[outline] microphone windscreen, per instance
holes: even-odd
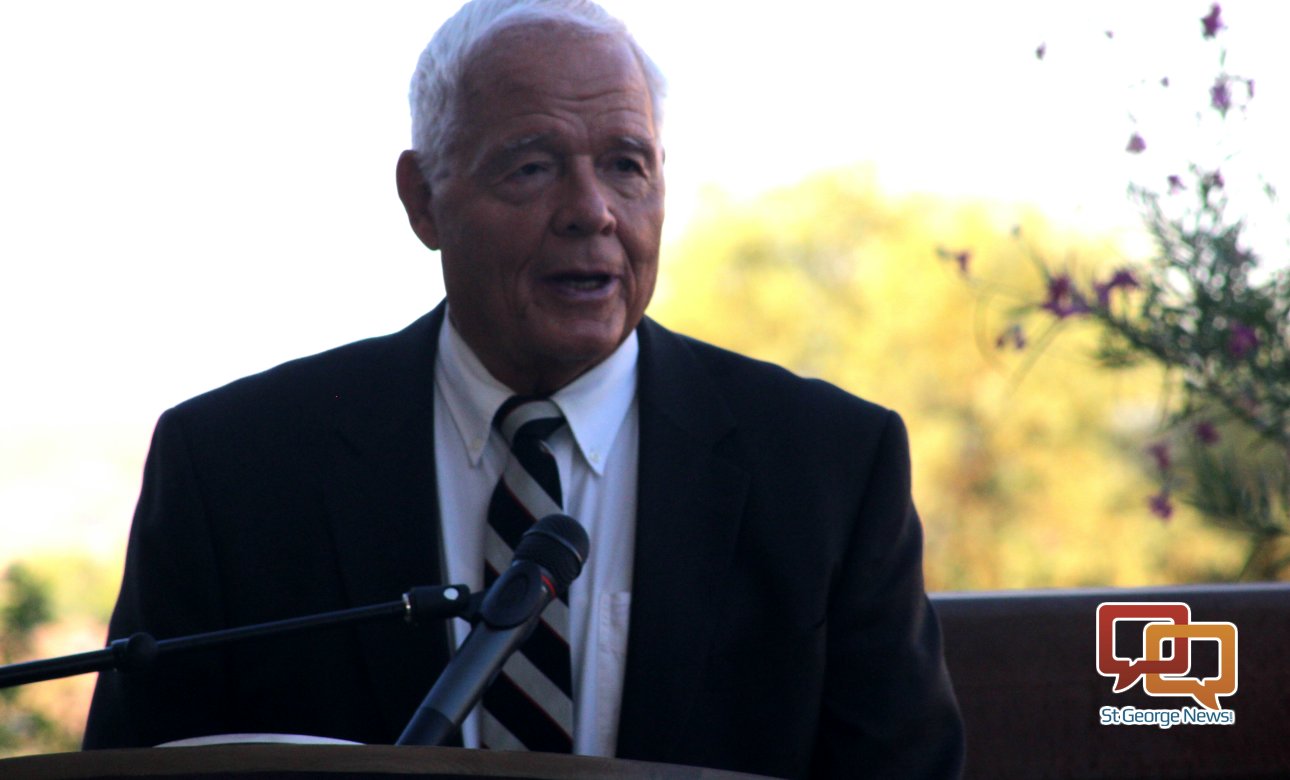
[[[567,515],[553,514],[542,518],[525,532],[516,548],[514,556],[515,561],[532,561],[551,573],[558,593],[562,594],[579,574],[589,551],[589,539],[587,533],[577,521]]]

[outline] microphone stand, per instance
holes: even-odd
[[[427,694],[395,744],[438,746],[459,727],[469,711],[481,698],[508,659],[535,629],[546,606],[565,592],[581,572],[589,550],[588,534],[577,521],[567,515],[554,514],[545,516],[524,532],[515,550],[511,565],[502,572],[480,599],[474,627]]]
[[[156,641],[150,634],[140,632],[129,637],[111,641],[104,649],[48,659],[0,666],[0,689],[41,681],[112,669],[130,672],[147,667],[161,654],[209,647],[266,636],[288,634],[310,629],[352,624],[399,616],[412,623],[462,616],[476,622],[482,594],[472,595],[465,585],[415,586],[396,601]]]

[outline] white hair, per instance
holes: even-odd
[[[623,23],[590,0],[471,0],[440,27],[422,53],[412,79],[409,98],[412,117],[412,146],[423,174],[429,181],[443,159],[450,141],[465,69],[480,42],[502,29],[534,23],[557,23],[591,35],[605,35],[627,43],[642,70],[650,95],[656,132],[661,125],[665,80],[657,67],[635,40]]]

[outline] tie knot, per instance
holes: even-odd
[[[517,439],[526,438],[545,439],[565,424],[565,420],[558,406],[548,398],[531,396],[511,396],[499,409],[494,419],[494,425],[503,435],[509,445],[513,446]]]

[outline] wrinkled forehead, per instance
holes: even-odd
[[[511,25],[486,34],[466,57],[451,112],[450,153],[478,142],[481,131],[523,114],[538,114],[578,105],[596,105],[603,111],[641,117],[633,134],[657,135],[649,87],[644,70],[630,45],[624,39],[609,33],[548,20]]]
[[[468,96],[496,86],[497,79],[506,78],[522,86],[539,68],[545,72],[554,61],[572,63],[577,81],[588,85],[626,75],[643,88],[648,96],[648,86],[644,70],[626,39],[606,31],[590,28],[575,22],[549,19],[535,20],[520,19],[505,22],[479,39],[464,59],[459,84],[459,95]]]
[[[463,72],[467,74],[477,62],[513,54],[519,54],[525,50],[536,48],[585,45],[602,41],[615,41],[619,38],[608,30],[595,28],[575,19],[543,18],[528,18],[521,15],[500,20],[474,42],[463,56]]]

